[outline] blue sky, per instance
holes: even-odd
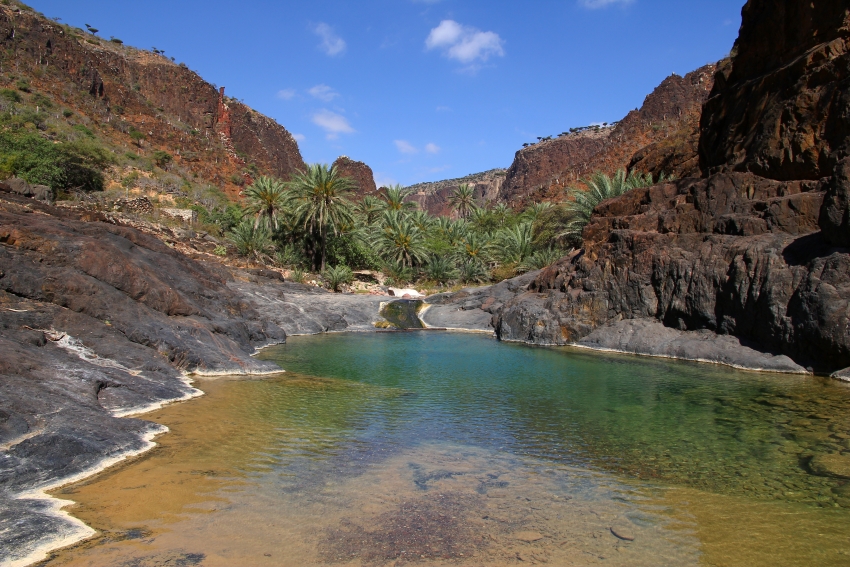
[[[728,54],[737,35],[743,0],[315,0],[308,1],[233,0],[30,0],[29,4],[46,15],[79,27],[91,23],[105,37],[115,36],[138,48],[158,47],[215,84],[226,86],[228,94],[272,117],[296,135],[305,161],[331,163],[339,154],[367,162],[373,169],[378,183],[412,183],[455,177],[496,167],[508,167],[521,144],[577,126],[619,120],[671,73],[684,74]]]

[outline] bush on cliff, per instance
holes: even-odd
[[[104,170],[115,161],[114,157],[95,141],[87,139],[56,144],[34,133],[19,131],[2,131],[0,135],[0,174],[6,177],[17,176],[31,183],[47,185],[56,190],[102,191],[104,187]]]

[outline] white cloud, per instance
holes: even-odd
[[[490,31],[484,32],[470,26],[464,26],[452,20],[444,20],[436,27],[431,30],[425,42],[427,49],[441,49],[444,55],[465,64],[469,64],[478,61],[485,62],[492,56],[504,56],[503,41],[497,33]]]
[[[298,142],[302,142],[306,140],[306,138],[303,134],[295,133],[291,136]]]
[[[395,140],[394,142],[399,152],[406,154],[414,154],[418,153],[418,149],[416,148],[408,142],[404,140]]]
[[[318,47],[329,56],[334,56],[343,53],[346,48],[346,42],[334,32],[332,28],[327,23],[320,23],[313,27],[313,32],[323,40]]]
[[[320,84],[310,88],[307,92],[313,97],[326,102],[330,102],[335,98],[339,97],[340,95],[330,87],[324,84]]]
[[[290,100],[295,97],[296,93],[295,89],[285,89],[278,91],[277,95],[276,95],[278,99],[285,100]]]
[[[437,107],[436,108],[436,112],[450,112],[452,109],[450,107],[446,106],[439,106]]]
[[[355,132],[345,117],[326,109],[322,109],[314,114],[312,118],[313,123],[325,130],[329,140],[337,139],[340,133],[351,133]]]
[[[589,9],[596,9],[618,4],[623,5],[631,4],[634,0],[579,0],[578,4]]]
[[[441,149],[440,147],[433,143],[428,143],[425,147],[425,151],[428,153],[435,154],[439,153]]]

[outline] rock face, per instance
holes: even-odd
[[[746,338],[766,351],[790,356],[798,363],[823,371],[850,366],[850,333],[847,326],[850,291],[850,258],[846,249],[836,248],[818,230],[818,220],[825,191],[824,183],[807,181],[780,182],[742,173],[730,173],[699,180],[691,179],[634,191],[600,205],[585,232],[585,248],[542,272],[525,293],[508,302],[498,316],[497,333],[504,339],[563,345],[578,341],[600,326],[621,319],[655,318],[669,327],[683,331],[704,330]]]
[[[850,150],[850,124],[847,119],[850,108],[850,17],[846,2],[831,0],[821,2],[750,0],[743,9],[740,35],[735,45],[733,59],[718,69],[713,90],[705,106],[701,123],[700,154],[701,166],[708,173],[733,170],[748,171],[776,180],[806,179],[813,180],[832,175],[834,167]]]
[[[494,169],[460,178],[412,185],[406,188],[411,193],[407,200],[417,203],[421,209],[428,211],[431,215],[451,216],[454,212],[449,203],[449,199],[460,184],[468,184],[473,186],[475,199],[481,207],[497,200],[507,171],[503,169]]]
[[[703,104],[712,88],[716,66],[708,65],[681,77],[674,75],[664,80],[645,100],[641,108],[631,112],[613,127],[562,136],[552,140],[541,142],[518,152],[499,194],[499,200],[518,205],[545,199],[562,200],[564,189],[597,170],[613,175],[617,170],[628,168],[657,176],[661,173],[683,177],[699,175],[699,161],[697,156],[698,126]]]
[[[377,187],[374,178],[373,171],[368,165],[363,162],[353,160],[345,156],[341,156],[333,162],[333,167],[338,170],[341,176],[352,178],[357,186],[354,199],[358,200],[366,195],[375,195],[377,191]]]
[[[9,200],[0,211],[0,290],[29,300],[52,304],[89,317],[96,322],[107,321],[131,341],[152,348],[178,368],[189,372],[256,371],[270,368],[249,356],[256,346],[284,340],[284,331],[266,320],[227,287],[228,273],[204,266],[173,250],[160,241],[133,229],[104,222],[81,222],[80,214],[29,202],[24,206]],[[92,215],[89,220],[108,220]]]
[[[163,56],[102,40],[74,28],[56,23],[28,10],[16,10],[9,6],[0,6],[0,47],[13,55],[17,73],[29,80],[33,89],[52,98],[57,105],[70,106],[96,124],[109,125],[115,142],[123,146],[129,141],[126,134],[132,126],[144,134],[146,148],[166,150],[174,156],[174,160],[209,182],[237,189],[229,180],[231,174],[240,176],[246,164],[243,158],[248,156],[261,173],[286,178],[304,165],[297,143],[285,128],[234,99],[229,99],[219,90],[183,64],[177,64]],[[49,69],[48,73],[28,74],[33,69]]]

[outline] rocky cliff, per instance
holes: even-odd
[[[0,83],[18,91],[20,86],[42,97],[39,112],[58,113],[63,108],[73,111],[67,120],[86,127],[117,152],[131,150],[142,153],[157,150],[166,151],[193,176],[236,193],[245,180],[256,174],[268,174],[286,178],[294,171],[304,166],[296,141],[282,126],[233,99],[182,64],[177,64],[163,56],[106,40],[48,19],[27,9],[20,9],[13,4],[0,7]],[[143,139],[134,145],[128,133],[138,131]],[[47,137],[57,136],[47,130]]]
[[[473,186],[475,199],[481,207],[488,203],[496,201],[505,179],[506,170],[498,168],[464,177],[434,182],[419,183],[406,188],[410,192],[409,201],[415,202],[423,209],[434,215],[450,216],[454,213],[448,201],[460,184],[468,184]]]
[[[550,344],[570,344],[608,328],[597,343],[611,345],[625,342],[611,335],[628,332],[622,321],[658,321],[667,329],[708,332],[736,337],[759,350],[788,356],[815,371],[830,372],[850,365],[850,160],[847,156],[848,74],[846,3],[836,0],[814,4],[800,0],[781,3],[752,0],[743,8],[743,24],[732,60],[718,68],[716,82],[702,115],[699,146],[701,163],[710,175],[701,179],[691,178],[634,191],[599,205],[584,232],[584,248],[543,271],[523,292],[506,301],[493,317],[500,338]]]
[[[372,169],[364,162],[352,160],[346,156],[341,156],[333,162],[333,167],[339,171],[340,175],[353,179],[356,186],[353,199],[358,200],[366,195],[375,195],[378,189],[375,182]]]
[[[712,88],[716,66],[708,65],[681,77],[676,75],[668,77],[646,98],[641,108],[631,112],[614,126],[565,135],[538,143],[517,152],[498,197],[502,201],[518,206],[541,200],[562,200],[565,188],[578,182],[581,178],[597,171],[612,174],[618,170],[628,168],[646,173],[674,175],[681,178],[700,174],[697,152],[698,128],[702,107]]]
[[[850,27],[847,2],[833,1],[819,2],[752,0],[744,6],[741,31],[733,51],[734,59],[720,66],[702,118],[699,148],[702,168],[707,172],[730,171],[749,171],[774,180],[815,179],[832,175],[836,164],[850,151],[850,126],[846,112],[850,104]]]

